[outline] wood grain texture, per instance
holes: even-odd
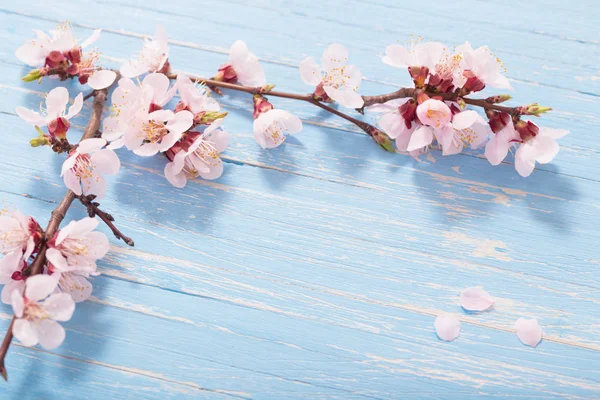
[[[115,66],[139,47],[143,35],[153,33],[156,22],[164,24],[173,40],[171,60],[176,70],[208,75],[227,59],[227,47],[241,37],[263,61],[268,78],[282,90],[307,92],[295,66],[307,55],[319,57],[325,45],[338,40],[350,49],[350,59],[367,77],[360,89],[363,94],[379,94],[409,83],[404,74],[380,62],[385,46],[416,34],[455,45],[469,39],[474,45],[488,44],[506,64],[517,104],[538,101],[555,109],[543,122],[548,127],[567,127],[573,132],[561,141],[561,152],[553,163],[539,167],[528,180],[518,177],[510,160],[494,168],[476,152],[446,158],[436,151],[416,162],[408,156],[385,154],[356,128],[303,104],[274,98],[275,106],[296,112],[305,122],[305,130],[276,150],[262,151],[251,135],[250,98],[231,93],[220,99],[229,113],[226,126],[233,136],[223,177],[216,182],[196,181],[183,190],[173,189],[162,176],[164,159],[144,159],[121,151],[123,170],[109,182],[109,197],[102,203],[137,244],[133,250],[115,241],[107,258],[101,262],[92,300],[80,305],[68,324],[65,345],[53,352],[14,346],[7,359],[11,382],[1,387],[2,398],[35,399],[89,398],[186,399],[478,399],[482,398],[587,399],[600,398],[600,254],[598,250],[600,214],[600,117],[600,40],[597,29],[600,7],[594,0],[569,3],[536,0],[531,2],[431,1],[424,9],[418,3],[375,0],[314,2],[260,1],[52,1],[30,0],[25,4],[1,2],[0,59],[0,126],[2,130],[0,196],[4,210],[17,208],[45,222],[64,191],[59,172],[62,159],[27,144],[35,132],[13,113],[17,104],[35,108],[54,82],[24,85],[18,81],[27,69],[14,58],[14,50],[36,29],[52,29],[59,20],[69,19],[83,39],[96,27],[106,28],[98,43],[106,64]],[[467,315],[458,307],[458,292],[472,285],[483,285],[497,300],[494,311]],[[521,345],[511,328],[518,317],[538,317],[545,339],[535,350]],[[455,311],[462,320],[462,335],[451,344],[438,341],[432,327],[436,314]],[[77,136],[90,113],[89,103],[72,125]],[[12,309],[0,306],[0,328],[7,328]],[[75,206],[66,218],[81,218],[86,211]],[[82,88],[71,82],[68,87],[74,97]]]

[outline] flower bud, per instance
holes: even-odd
[[[273,90],[273,87],[274,89],[276,85],[274,84],[266,84],[260,88],[260,92],[263,93],[267,93]]]
[[[462,97],[457,97],[456,101],[460,109],[462,110],[466,109],[466,103]]]
[[[24,82],[30,82],[35,81],[40,79],[44,76],[41,67],[40,69],[36,69],[30,70],[28,74],[25,76],[21,78]]]
[[[256,119],[263,113],[273,109],[274,108],[272,104],[263,96],[258,94],[253,96],[254,107],[253,118]]]
[[[487,109],[486,114],[489,120],[489,125],[491,129],[494,133],[499,133],[509,122],[510,124],[511,119],[510,115],[506,113],[489,110]]]
[[[206,112],[201,112],[197,113],[194,117],[194,123],[197,125],[209,125],[219,119],[222,119],[226,117],[228,113],[227,112],[210,111]]]
[[[235,70],[231,65],[232,64],[223,64],[219,69],[217,73],[213,78],[214,80],[219,81],[231,83],[235,83],[237,80],[237,74]]]
[[[45,136],[39,136],[35,138],[30,140],[30,145],[33,147],[37,147],[49,145],[51,144],[50,138],[49,138]]]
[[[502,103],[504,102],[512,99],[512,96],[506,94],[502,95],[498,95],[489,97],[484,100],[488,103],[495,104]]]
[[[414,83],[416,88],[423,88],[425,84],[425,80],[426,80],[429,73],[429,68],[424,66],[410,66],[408,69],[410,75]]]
[[[66,59],[63,53],[59,51],[55,50],[50,52],[46,58],[45,63],[45,65],[51,68],[54,68],[58,67],[65,62]]]
[[[542,114],[552,110],[552,108],[550,107],[539,106],[539,104],[537,103],[533,103],[528,105],[520,107],[519,108],[519,112],[523,115],[530,115],[539,116]]]
[[[539,132],[539,128],[535,124],[530,121],[519,120],[515,125],[515,128],[518,132],[523,142],[526,142],[535,137]]]
[[[404,120],[407,129],[410,129],[412,125],[412,121],[415,119],[417,106],[415,99],[410,99],[401,106],[399,108],[399,112],[401,116]]]
[[[52,138],[65,139],[67,131],[70,127],[70,123],[67,119],[63,117],[59,117],[48,124],[48,130]]]
[[[463,91],[466,91],[466,93],[470,93],[479,91],[484,90],[485,86],[484,82],[479,79],[473,72],[469,70],[464,70],[463,75],[467,80],[463,87]]]
[[[372,138],[380,147],[389,152],[395,152],[395,149],[389,136],[380,130],[376,128],[371,125],[367,125],[369,126],[364,127],[365,132],[369,134]]]

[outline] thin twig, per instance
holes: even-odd
[[[134,241],[130,238],[122,233],[114,224],[114,217],[110,214],[103,211],[99,208],[99,203],[93,201],[95,198],[95,196],[90,196],[82,195],[78,197],[81,203],[87,207],[89,216],[92,217],[98,216],[111,230],[116,238],[124,241],[128,246],[134,246]]]
[[[57,231],[69,208],[77,196],[69,190],[57,207],[53,210],[47,227],[45,231],[44,240],[41,245],[38,253],[31,265],[29,271],[29,276],[37,275],[42,272],[46,260],[47,240],[51,239]],[[94,99],[91,116],[85,131],[81,139],[83,140],[94,137],[100,126],[101,118],[104,105],[107,99],[107,89],[101,89],[93,92]],[[5,358],[13,337],[12,329],[15,319],[14,315],[0,348],[0,374],[6,380],[8,380],[7,372],[5,366]]]

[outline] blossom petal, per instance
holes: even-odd
[[[540,127],[538,136],[543,137],[549,137],[554,139],[558,139],[563,137],[570,133],[570,131],[562,129],[554,129],[550,128]]]
[[[81,43],[81,48],[85,48],[90,45],[94,43],[99,37],[101,33],[102,29],[97,29],[92,32],[92,34],[86,40]]]
[[[345,64],[347,60],[348,56],[348,51],[346,47],[342,44],[334,43],[327,47],[322,56],[321,65],[324,71],[329,71],[335,68],[339,68]]]
[[[1,299],[2,303],[7,304],[12,304],[12,297],[14,291],[18,292],[21,303],[21,305],[23,300],[22,295],[24,291],[25,285],[25,280],[20,280],[18,281],[12,281],[4,285],[1,295]],[[22,313],[22,308],[21,311]]]
[[[231,45],[229,56],[230,62],[235,69],[235,64],[239,65],[248,57],[249,53],[248,47],[245,42],[241,40],[238,40]]]
[[[70,169],[66,169],[63,175],[64,175],[63,180],[66,188],[71,190],[74,194],[78,196],[82,194],[81,181],[74,172]],[[67,163],[68,160],[64,162]]]
[[[433,140],[433,130],[429,127],[425,126],[421,126],[413,132],[407,148],[409,152],[414,150],[421,149],[431,144]]]
[[[28,346],[33,346],[37,344],[39,340],[38,332],[35,327],[30,321],[18,318],[20,319],[15,320],[12,331],[15,338],[17,338],[23,345]]]
[[[119,172],[121,164],[118,156],[113,150],[109,149],[103,149],[98,151],[91,155],[91,161],[97,171],[103,174],[109,175],[113,175]]]
[[[79,154],[92,153],[97,151],[101,149],[107,143],[105,139],[101,138],[89,138],[81,141],[78,146],[77,150]]]
[[[167,100],[166,96],[169,91],[170,82],[169,78],[165,75],[161,73],[152,73],[145,77],[142,83],[144,86],[148,86],[152,88],[153,92],[152,98],[153,102],[161,106],[167,103],[170,99],[169,97]]]
[[[559,152],[559,146],[557,142],[553,138],[541,136],[535,138],[536,150],[536,161],[542,164],[545,164],[551,162]]]
[[[230,141],[230,136],[228,132],[221,129],[217,129],[211,133],[209,139],[213,144],[218,152],[220,153],[226,150],[229,145]]]
[[[338,89],[331,86],[324,86],[324,90],[328,95],[330,97],[341,105],[345,107],[352,108],[359,108],[364,105],[364,101],[361,95],[360,95],[351,88],[342,88]]]
[[[393,44],[386,47],[386,55],[382,59],[383,63],[396,67],[408,67],[409,59],[409,54],[406,48],[397,44]]]
[[[40,322],[37,327],[39,334],[39,342],[42,347],[47,350],[51,350],[57,348],[64,341],[65,337],[65,331],[63,327],[58,323],[52,320],[46,319]]]
[[[495,134],[486,145],[484,154],[492,166],[498,165],[506,158],[510,144],[509,142],[504,140],[497,134]]]
[[[5,255],[0,261],[0,284],[6,284],[12,282],[12,274],[22,266],[21,260],[22,260],[22,249],[18,249],[14,251]]]
[[[20,106],[16,108],[16,112],[18,116],[28,123],[32,125],[43,126],[47,123],[45,118],[39,113],[31,110]]]
[[[72,105],[69,107],[68,112],[65,117],[67,119],[71,119],[81,111],[83,104],[83,95],[84,94],[80,93],[76,97]]]
[[[61,117],[65,110],[67,104],[69,100],[69,94],[67,89],[63,87],[58,87],[51,90],[48,94],[46,98],[46,102],[47,114],[49,118],[54,119]]]
[[[55,248],[49,248],[46,252],[46,256],[47,260],[51,263],[53,267],[59,271],[65,271],[69,270],[67,259],[63,256],[61,252]]]
[[[523,177],[528,177],[533,171],[535,167],[536,150],[531,144],[525,143],[521,144],[515,154],[515,168],[519,174]]]
[[[72,297],[72,301],[79,302],[85,301],[90,297],[93,290],[92,284],[83,276],[79,275],[76,273],[61,273],[61,277],[59,280],[59,286],[62,291],[69,296]],[[55,320],[62,320],[55,317],[54,317]],[[69,319],[61,319],[65,321]]]
[[[21,318],[23,316],[24,306],[24,301],[23,297],[21,293],[14,290],[10,292],[11,298],[11,303],[13,310],[14,313],[17,318]]]
[[[186,110],[176,113],[167,123],[167,127],[169,130],[169,132],[174,132],[179,134],[179,135],[187,130],[192,126],[193,122],[193,114]]]
[[[96,229],[99,223],[97,219],[89,217],[85,217],[80,220],[76,221],[72,221],[72,228],[70,232],[69,231],[69,236],[74,237],[82,236],[91,233],[95,229]],[[56,243],[59,243],[58,239]]]
[[[302,79],[305,83],[313,86],[317,86],[321,81],[322,77],[320,67],[316,63],[313,58],[307,57],[300,63],[299,68],[300,74]]]
[[[515,324],[515,329],[518,337],[520,341],[524,344],[532,347],[536,347],[542,339],[542,331],[536,319],[529,319],[519,318]]]
[[[486,310],[491,307],[494,303],[493,298],[486,291],[479,287],[469,287],[461,292],[460,297],[460,304],[465,310],[472,311],[482,311]]]
[[[182,188],[186,186],[187,182],[187,178],[184,172],[180,168],[179,172],[175,172],[176,170],[174,162],[170,162],[165,165],[164,173],[167,180],[174,186],[178,188]],[[182,156],[185,156],[182,151]]]
[[[98,90],[106,88],[113,84],[117,76],[114,71],[106,70],[98,70],[91,75],[88,80],[88,85],[94,89]]]
[[[33,301],[39,301],[45,298],[56,289],[57,283],[56,279],[48,275],[36,275],[28,278],[26,282],[25,297]]]
[[[447,313],[438,316],[435,320],[434,325],[437,336],[442,340],[450,342],[457,338],[460,332],[460,320],[453,314]]]
[[[69,321],[75,309],[75,303],[73,299],[70,294],[66,293],[55,293],[48,297],[43,303],[43,305],[47,312],[49,313],[50,317],[56,321]]]
[[[149,66],[136,60],[131,60],[124,63],[120,68],[120,72],[123,77],[128,78],[134,78],[145,73],[149,71]]]
[[[467,110],[461,112],[454,115],[452,121],[452,125],[454,129],[461,130],[471,127],[478,119],[479,115],[478,113],[472,110]]]

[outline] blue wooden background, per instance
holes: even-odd
[[[43,226],[65,190],[59,175],[62,158],[27,145],[36,132],[13,113],[18,104],[35,108],[56,82],[24,84],[18,80],[28,70],[14,56],[14,50],[32,35],[31,29],[51,30],[58,21],[69,20],[82,40],[96,27],[106,28],[97,44],[107,65],[115,66],[140,47],[142,35],[153,34],[156,23],[163,23],[173,39],[171,61],[174,69],[208,76],[227,59],[227,49],[235,39],[243,39],[262,60],[269,80],[283,90],[307,92],[296,67],[307,54],[317,58],[330,42],[343,42],[366,77],[360,92],[377,95],[408,83],[407,74],[379,61],[385,47],[413,34],[455,45],[469,39],[476,46],[488,44],[506,64],[517,105],[536,101],[556,108],[540,124],[571,129],[554,163],[538,168],[529,179],[519,177],[510,161],[493,168],[478,152],[443,158],[437,150],[418,162],[407,156],[384,153],[356,128],[306,105],[273,98],[275,105],[298,113],[305,123],[304,131],[276,150],[264,151],[253,141],[249,96],[227,94],[221,101],[230,112],[225,125],[233,134],[223,177],[215,182],[197,181],[178,191],[162,177],[163,159],[144,159],[121,151],[124,168],[111,182],[104,207],[116,216],[120,227],[136,240],[133,250],[116,241],[101,266],[91,301],[79,305],[62,347],[51,352],[14,345],[7,359],[11,381],[0,384],[0,397],[19,399],[105,398],[166,399],[359,399],[600,398],[600,179],[600,114],[600,4],[596,1],[396,1],[392,0],[268,1],[29,0],[25,2],[2,0],[0,10],[0,197],[3,209],[17,208],[38,218]],[[483,285],[497,300],[495,310],[476,316],[460,312],[457,293],[472,285]],[[511,327],[518,317],[538,317],[545,339],[535,350],[521,345]],[[437,340],[432,326],[436,314],[457,311],[463,320],[461,336],[451,344]],[[1,306],[0,327],[4,332],[11,318],[11,308]],[[82,130],[90,111],[88,103],[74,127]],[[67,217],[81,218],[85,212],[76,205]],[[71,82],[69,89],[75,96],[81,88]]]

